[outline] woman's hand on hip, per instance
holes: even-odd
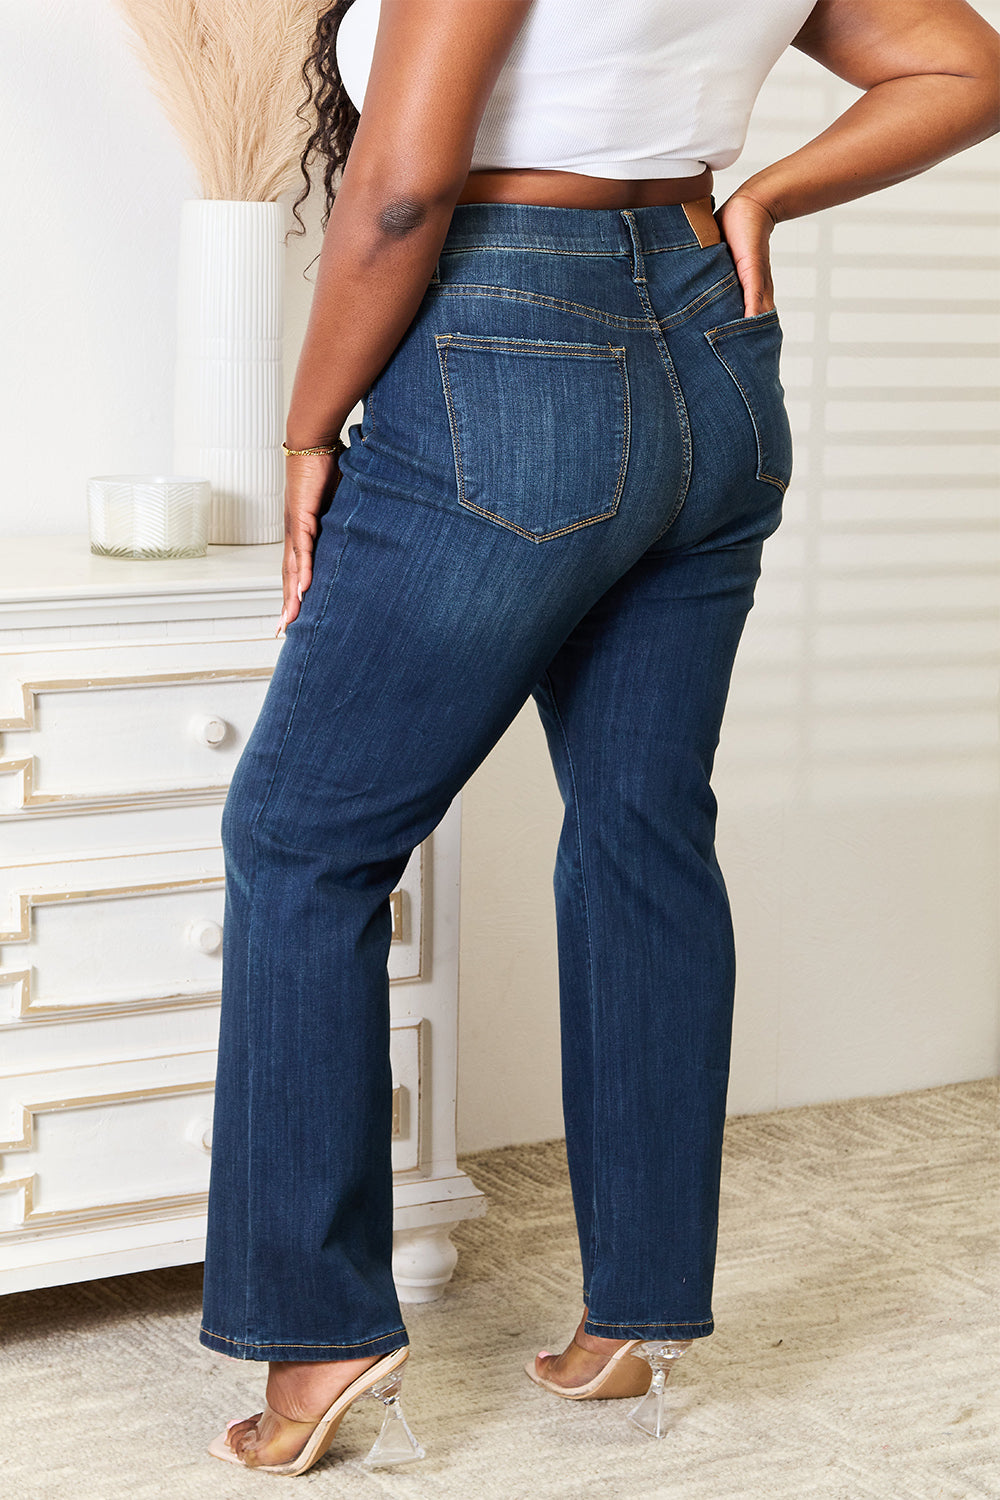
[[[298,455],[286,458],[284,558],[282,566],[283,608],[277,634],[297,617],[302,599],[311,584],[314,546],[319,529],[319,520],[331,503],[340,478],[339,456],[343,448],[332,454]]]
[[[723,237],[731,252],[744,296],[745,316],[749,317],[772,310],[775,305],[770,263],[770,237],[775,222],[769,211],[752,197],[738,189],[715,214]]]

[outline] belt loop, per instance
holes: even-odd
[[[633,281],[637,283],[644,283],[646,279],[641,243],[633,212],[625,209],[619,211],[629,231],[632,253]]]

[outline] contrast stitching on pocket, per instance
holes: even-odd
[[[448,336],[435,336],[449,420],[450,427],[459,501],[463,504],[465,487],[460,445],[457,434],[457,423],[451,386],[447,365],[448,347],[450,343]]]
[[[774,486],[784,495],[789,483],[780,477],[765,472],[762,436],[757,416],[748,393],[733,366],[725,357],[719,346],[720,339],[753,325],[762,326],[778,322],[776,310],[770,309],[764,313],[736,320],[705,332],[704,336],[717,358],[724,367],[741,393],[753,426],[758,453],[757,478]]]
[[[664,331],[670,331],[687,321],[704,307],[717,300],[738,283],[738,277],[735,271],[729,273],[676,313],[660,321],[660,328]]]
[[[687,240],[682,243],[649,248],[644,247],[643,252],[644,257],[661,253],[674,253],[678,251],[691,251],[698,252],[702,250],[716,247],[721,241],[713,241],[710,245],[702,246],[696,241]]]
[[[704,335],[707,340],[714,344],[716,339],[742,330],[756,324],[762,326],[766,323],[779,322],[777,308],[771,308],[764,312],[734,319],[705,331]]]
[[[586,350],[556,341],[535,341],[460,334],[439,334],[434,336],[439,358],[451,434],[459,503],[465,508],[537,544],[609,519],[616,514],[623,491],[630,448],[630,392],[624,346],[617,348],[607,344],[607,355],[601,346],[586,346]],[[536,535],[508,519],[477,505],[467,498],[456,412],[448,367],[448,355],[453,345],[483,349],[512,350],[519,353],[558,353],[561,358],[569,354],[601,360],[614,359],[622,378],[624,430],[618,475],[611,505],[607,510],[540,535]]]
[[[433,291],[436,297],[475,297],[528,303],[574,314],[612,327],[641,329],[647,327],[647,319],[608,313],[600,309],[543,294],[530,292],[519,289],[469,283],[434,285]]]

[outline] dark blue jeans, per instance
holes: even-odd
[[[223,986],[202,1343],[245,1359],[325,1360],[386,1352],[407,1342],[391,1274],[388,897],[416,848],[531,695],[541,715],[566,811],[556,868],[565,1125],[590,1333],[620,1338],[692,1338],[709,1334],[736,963],[727,894],[714,849],[716,802],[709,782],[735,654],[755,590],[764,539],[776,529],[791,468],[790,436],[779,379],[780,325],[774,312],[747,319],[729,248],[700,246],[679,206],[596,211],[517,205],[459,205],[419,314],[368,394],[317,542],[313,582],[286,639],[260,716],[239,765],[223,812],[227,879]]]

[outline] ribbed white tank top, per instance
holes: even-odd
[[[534,0],[500,73],[477,134],[471,168],[508,167],[551,168],[616,179],[696,176],[707,166],[718,170],[732,163],[742,151],[751,110],[764,79],[810,14],[814,0],[563,0]],[[381,0],[356,0],[341,22],[337,43],[337,59],[344,85],[355,107],[361,108],[369,74]]]

